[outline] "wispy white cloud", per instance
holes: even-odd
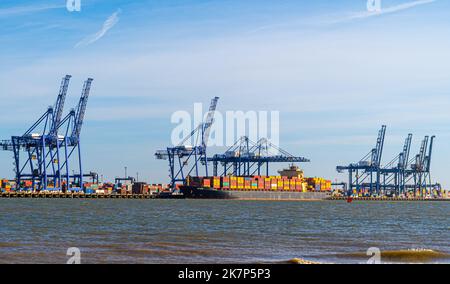
[[[384,8],[384,7],[379,11],[363,11],[350,13],[346,13],[346,15],[334,15],[320,16],[312,17],[308,19],[296,20],[293,21],[291,20],[274,24],[269,24],[258,27],[251,30],[246,33],[251,34],[257,33],[268,30],[277,29],[285,29],[294,28],[298,29],[302,27],[306,28],[331,25],[348,22],[356,20],[396,13],[402,11],[410,9],[418,6],[432,3],[438,0],[418,0]]]
[[[17,15],[27,14],[44,11],[52,9],[56,9],[63,8],[66,6],[64,5],[40,5],[19,6],[18,6],[6,8],[0,8],[0,17],[14,16]]]
[[[394,6],[389,7],[387,8],[383,8],[379,11],[372,12],[370,11],[359,12],[342,19],[339,19],[335,21],[332,22],[334,23],[345,22],[359,19],[363,19],[371,17],[382,16],[380,15],[390,14],[402,11],[413,8],[417,6],[428,4],[435,2],[437,0],[417,0],[419,1],[414,1],[401,4]]]
[[[119,19],[119,15],[121,12],[120,8],[118,10],[108,17],[104,23],[103,24],[102,28],[96,33],[85,38],[79,42],[75,45],[75,48],[86,46],[91,44],[97,41],[103,37],[106,33],[118,23]]]

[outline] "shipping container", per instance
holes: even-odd
[[[279,178],[277,178],[277,189],[282,190],[283,188],[283,183],[284,185],[283,180],[284,179]]]
[[[237,179],[238,183],[237,185],[237,189],[242,189],[240,190],[244,189],[244,177],[238,177]]]
[[[258,180],[256,178],[252,178],[251,181],[251,189],[253,190],[257,190],[258,188]]]
[[[222,188],[226,190],[230,189],[230,177],[222,177],[221,180],[221,184]]]
[[[284,180],[283,178],[283,190],[285,190],[285,191],[290,189],[290,183],[289,179],[285,178]]]
[[[220,189],[221,185],[221,182],[220,177],[215,177],[211,178],[213,179],[213,188],[216,189]]]
[[[211,179],[206,177],[205,176],[202,180],[202,186],[206,188],[210,188],[211,186]]]
[[[298,191],[302,191],[303,189],[303,182],[300,180],[296,180],[295,183],[295,190]]]
[[[258,181],[258,190],[264,190],[265,188],[265,178],[263,177],[259,177],[257,183]]]
[[[276,178],[272,178],[271,181],[271,190],[274,191],[278,190],[278,179]]]
[[[135,194],[148,194],[148,185],[142,182],[135,182],[132,186],[132,193]]]
[[[291,191],[295,191],[296,187],[296,181],[295,179],[291,179],[289,185],[290,183],[290,189]]]
[[[251,178],[245,178],[244,181],[244,189],[249,190],[251,189]]]
[[[230,189],[237,189],[237,177],[232,177],[234,176],[230,177]]]
[[[266,190],[270,190],[271,188],[271,179],[269,178],[265,178],[264,181],[264,189]]]

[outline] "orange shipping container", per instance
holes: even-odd
[[[295,189],[298,191],[302,191],[302,184],[301,180],[297,180],[295,183]]]
[[[290,181],[288,179],[284,179],[283,182],[283,189],[285,190],[289,190],[290,188]]]
[[[296,180],[292,179],[290,181],[290,190],[293,191],[296,189]]]
[[[260,190],[264,190],[265,186],[265,182],[264,178],[260,177],[259,179],[258,177],[258,189]]]
[[[237,187],[237,178],[233,177],[231,177],[230,180],[230,188],[232,189],[236,189]]]
[[[270,190],[271,188],[271,179],[269,178],[265,178],[264,184],[264,188],[267,190]]]
[[[202,186],[205,187],[211,187],[211,180],[208,178],[203,178],[203,181]]]
[[[244,189],[251,189],[251,180],[247,179],[245,179],[244,182]]]

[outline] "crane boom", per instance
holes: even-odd
[[[412,139],[413,134],[408,134],[408,136],[405,141],[404,147],[400,157],[401,157],[399,163],[400,168],[405,169],[407,168],[407,164],[409,160],[410,151]]]
[[[66,75],[62,80],[60,89],[54,109],[53,114],[53,119],[49,134],[55,136],[56,136],[58,131],[59,125],[61,121],[62,116],[66,97],[70,80],[72,76],[70,75]]]
[[[386,125],[383,125],[380,131],[379,132],[376,145],[372,152],[372,163],[376,165],[376,166],[380,166],[381,162],[382,155],[384,144],[386,129]]]
[[[433,147],[435,136],[432,136],[430,142],[428,155],[426,157],[426,171],[429,172],[430,172],[431,164],[431,160]]]
[[[220,97],[214,97],[211,101],[210,107],[206,118],[205,122],[202,127],[202,146],[205,150],[206,149],[209,138],[211,127],[214,121],[214,116],[217,105],[219,98]]]
[[[79,103],[77,107],[72,134],[72,138],[77,138],[77,140],[80,136],[81,131],[85,113],[89,96],[91,85],[93,80],[92,78],[88,78],[84,83],[82,94]]]

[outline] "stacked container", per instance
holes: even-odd
[[[256,178],[252,178],[251,181],[251,189],[253,190],[257,190],[258,188],[258,180]]]
[[[238,189],[243,190],[244,188],[244,177],[237,177],[237,183],[238,181],[237,188]]]
[[[216,189],[220,189],[221,187],[221,178],[219,177],[215,177],[211,178],[213,179],[213,188]]]
[[[233,190],[237,189],[238,179],[237,177],[233,176],[231,177],[230,178],[230,189]]]
[[[230,188],[230,177],[226,176],[228,177],[223,177],[221,178],[222,184],[222,189],[227,190],[231,189]]]
[[[250,190],[251,188],[251,178],[247,177],[245,177],[244,180],[244,189],[246,190]]]
[[[278,179],[276,178],[271,178],[271,190],[274,191],[278,190]]]
[[[194,187],[213,188],[217,190],[229,190],[262,191],[295,191],[299,192],[314,191],[331,191],[331,181],[316,177],[312,178],[293,177],[289,178],[285,176],[255,176],[251,177],[233,176],[227,176],[223,177],[216,176],[212,177],[189,177],[187,180],[187,184]]]
[[[211,179],[207,178],[203,178],[202,181],[202,187],[206,188],[210,188],[211,186]]]

